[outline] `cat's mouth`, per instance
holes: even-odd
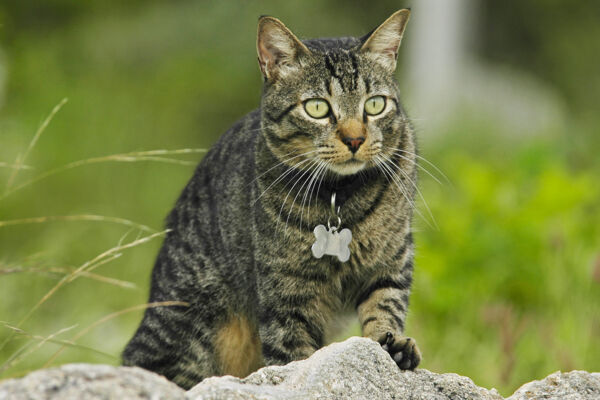
[[[353,157],[345,161],[338,163],[331,164],[329,167],[330,170],[340,175],[351,175],[355,174],[364,169],[367,163],[365,161],[357,159],[354,155]]]

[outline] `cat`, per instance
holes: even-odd
[[[403,336],[412,278],[414,246],[411,229],[417,173],[415,133],[401,104],[395,76],[397,53],[411,11],[404,9],[396,12],[371,33],[359,39],[354,37],[300,40],[280,21],[267,15],[259,18],[257,44],[258,59],[264,82],[260,108],[245,116],[225,133],[202,160],[167,219],[168,232],[153,269],[149,301],[185,301],[189,306],[148,308],[139,327],[123,353],[123,365],[138,366],[160,373],[184,388],[190,388],[206,377],[225,374],[243,377],[265,365],[280,365],[307,357],[324,345],[334,317],[348,309],[356,309],[364,336],[379,342],[401,369],[414,369],[422,359],[415,340]],[[310,251],[317,234],[335,233],[337,228],[348,229],[348,262],[327,254],[318,258]]]

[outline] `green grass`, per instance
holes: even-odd
[[[76,328],[77,324],[66,328],[62,328],[50,334],[44,335],[28,332],[22,328],[27,325],[38,325],[43,318],[36,315],[65,287],[79,278],[86,278],[93,282],[123,289],[137,289],[134,283],[97,274],[94,271],[118,259],[130,249],[146,243],[164,235],[165,231],[157,231],[147,226],[123,218],[89,214],[79,215],[47,216],[14,219],[0,221],[0,228],[18,227],[24,225],[43,225],[54,222],[97,222],[125,227],[129,229],[120,237],[118,243],[76,267],[57,265],[45,256],[35,255],[13,262],[0,261],[0,276],[6,277],[1,283],[7,285],[3,291],[6,299],[24,299],[17,296],[19,284],[29,284],[31,276],[37,275],[57,279],[55,285],[43,285],[51,288],[32,305],[16,323],[0,321],[0,326],[5,329],[0,341],[0,352],[7,355],[0,365],[0,375],[11,376],[10,372],[22,365],[31,363],[37,367],[50,365],[68,347],[90,354],[101,355],[111,363],[118,363],[119,357],[89,346],[80,345],[75,342],[98,326],[117,317],[136,311],[142,311],[148,307],[181,305],[181,302],[169,302],[142,304],[126,308],[103,317],[80,330],[68,340],[57,338]],[[183,155],[205,153],[203,149],[158,150],[110,155],[77,161],[47,171],[21,184],[13,185],[18,173],[30,152],[54,115],[66,101],[63,100],[52,112],[39,128],[23,155],[19,155],[13,164],[7,164],[11,170],[1,201],[13,195],[20,190],[52,176],[77,167],[105,162],[158,162],[188,166],[196,164],[189,161],[163,157],[167,155]],[[42,365],[35,365],[41,361],[39,354],[31,357],[47,344],[61,345]],[[13,313],[20,308],[21,314],[28,305],[24,304],[20,307],[12,307],[9,313]],[[18,281],[11,283],[11,276],[16,276]],[[17,376],[28,370],[12,373]],[[38,295],[33,289],[29,294]],[[30,339],[22,345],[23,339]],[[10,290],[18,289],[13,294]],[[38,317],[31,323],[34,316]]]
[[[566,164],[561,150],[546,143],[532,143],[516,150],[500,140],[488,152],[435,155],[455,186],[451,188],[440,188],[426,181],[424,190],[440,227],[439,231],[424,230],[417,235],[417,269],[410,328],[420,340],[426,354],[423,366],[438,371],[452,371],[470,376],[480,385],[500,388],[505,394],[525,381],[542,377],[556,370],[600,369],[600,349],[597,345],[600,322],[600,283],[598,276],[600,257],[600,212],[598,174],[583,170],[573,170]],[[495,158],[493,152],[504,154],[501,160]]]
[[[260,77],[254,55],[254,39],[233,32],[220,35],[223,20],[239,22],[239,31],[254,32],[255,15],[268,12],[282,17],[302,33],[312,33],[312,26],[328,27],[315,34],[333,35],[347,31],[347,20],[367,29],[384,14],[369,14],[368,21],[350,13],[332,18],[331,2],[312,2],[305,18],[296,17],[298,4],[269,2],[233,7],[222,1],[206,8],[199,5],[157,5],[126,14],[89,16],[45,36],[21,36],[8,48],[10,74],[5,104],[0,111],[0,322],[0,380],[45,366],[71,362],[97,362],[117,364],[120,352],[138,324],[147,300],[150,273],[161,239],[163,220],[203,154],[196,149],[209,148],[223,130],[259,103]],[[531,138],[517,138],[467,114],[424,145],[421,154],[442,170],[451,182],[439,184],[422,172],[421,189],[439,229],[431,228],[420,216],[415,219],[417,262],[407,333],[416,338],[424,354],[423,367],[438,372],[454,372],[469,376],[479,385],[498,388],[506,396],[524,382],[544,376],[556,370],[600,370],[600,188],[600,162],[596,156],[598,118],[587,117],[568,120],[568,131],[539,132]],[[64,96],[70,98],[46,125],[44,121]]]

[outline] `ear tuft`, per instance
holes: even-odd
[[[398,11],[393,14],[369,35],[361,48],[361,52],[368,54],[383,65],[388,69],[393,72],[396,67],[398,49],[399,49],[405,28],[410,16],[410,9],[404,9]]]
[[[300,62],[302,57],[310,54],[310,50],[278,19],[270,16],[260,16],[258,26],[257,49],[259,65],[265,79],[268,80],[290,73],[293,69],[300,66]]]

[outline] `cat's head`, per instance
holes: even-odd
[[[261,106],[263,131],[269,148],[283,162],[299,169],[322,168],[340,175],[350,175],[374,166],[378,160],[383,161],[394,153],[394,148],[401,148],[400,135],[407,120],[400,103],[399,92],[393,76],[396,66],[398,49],[410,14],[410,10],[400,10],[391,16],[373,32],[361,38],[320,39],[301,41],[278,19],[266,16],[259,19],[257,46],[259,64],[264,78],[264,89]]]

